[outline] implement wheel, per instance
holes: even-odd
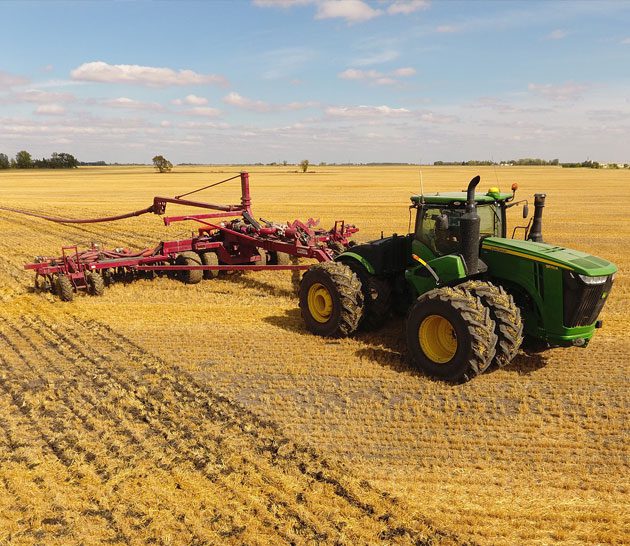
[[[86,280],[87,280],[88,290],[89,294],[95,296],[103,296],[105,288],[105,283],[103,277],[100,273],[94,271],[89,273],[88,274]]]
[[[201,254],[201,261],[203,265],[219,265],[219,260],[216,252],[210,251]],[[219,270],[203,270],[203,278],[208,279],[214,279],[218,277],[220,272]]]
[[[357,329],[362,315],[363,297],[360,281],[348,266],[335,262],[324,262],[315,265],[308,269],[301,280],[299,291],[299,303],[302,316],[308,330],[317,335],[329,337],[344,337],[350,335]]]
[[[69,302],[73,300],[74,296],[74,287],[70,279],[67,275],[61,274],[56,276],[55,283],[55,293],[59,296],[61,300]]]
[[[183,252],[177,256],[175,263],[178,265],[194,266],[201,265],[201,258],[196,252],[188,251],[187,252]],[[203,279],[203,270],[183,270],[178,272],[179,273],[179,277],[185,284],[197,284]]]
[[[489,282],[471,280],[457,287],[468,291],[479,298],[484,305],[490,310],[490,315],[495,323],[495,332],[498,337],[496,348],[496,353],[491,365],[498,368],[509,364],[518,352],[523,340],[523,325],[519,308],[515,304],[513,297],[500,286],[496,286]]]
[[[406,325],[407,343],[412,363],[431,376],[452,382],[465,382],[483,372],[490,364],[494,356],[497,338],[489,311],[478,298],[462,290],[447,287],[433,290],[420,297],[409,311]]]
[[[268,262],[269,265],[290,265],[291,261],[291,256],[287,253],[275,251],[270,251],[268,254],[269,257]]]

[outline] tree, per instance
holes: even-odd
[[[307,170],[309,166],[309,160],[305,159],[306,160],[302,160],[299,165],[303,173],[307,172]]]
[[[31,154],[26,151],[22,150],[17,153],[15,159],[16,167],[22,169],[31,168],[33,164]]]
[[[0,169],[9,169],[10,165],[9,159],[7,155],[3,153],[0,153]]]
[[[153,160],[154,167],[161,173],[168,172],[172,171],[173,164],[161,155],[157,156],[153,157],[152,162]]]

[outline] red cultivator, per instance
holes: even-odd
[[[340,220],[328,231],[318,228],[318,222],[312,219],[282,224],[262,220],[258,221],[252,216],[248,173],[243,172],[239,175],[176,197],[155,197],[153,205],[145,209],[113,217],[79,220],[59,218],[13,210],[22,213],[61,223],[92,223],[117,220],[149,213],[164,215],[168,203],[219,211],[206,213],[164,217],[164,225],[182,221],[193,221],[200,224],[197,235],[188,239],[160,242],[156,247],[137,251],[126,249],[104,250],[93,244],[91,248],[81,251],[75,246],[62,247],[62,257],[37,257],[34,263],[25,264],[25,269],[35,270],[37,287],[42,290],[50,290],[64,300],[70,301],[77,290],[85,290],[94,295],[102,294],[105,286],[111,282],[159,272],[174,272],[185,282],[192,284],[199,282],[203,277],[214,278],[222,271],[297,270],[309,268],[296,262],[299,257],[315,259],[322,262],[331,260],[350,245],[349,237],[359,229]],[[189,200],[182,197],[240,177],[241,185],[241,203],[237,205],[222,205]],[[215,224],[218,218],[233,218]]]

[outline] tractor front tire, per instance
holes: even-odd
[[[71,280],[67,275],[61,274],[56,277],[55,282],[55,293],[59,296],[62,301],[71,302],[74,298],[74,287]]]
[[[460,289],[447,287],[432,290],[419,297],[409,311],[406,324],[407,346],[412,363],[430,376],[456,383],[466,382],[484,371],[490,364],[494,356],[497,338],[489,311],[478,298]]]
[[[176,265],[194,266],[201,265],[201,257],[196,252],[188,251],[187,252],[183,252],[178,255],[175,261]],[[178,271],[180,280],[187,284],[197,284],[203,279],[203,270],[182,270]]]
[[[392,293],[390,284],[385,280],[378,277],[370,273],[361,265],[356,262],[348,265],[356,275],[361,283],[364,301],[362,321],[360,325],[362,329],[367,331],[376,330],[384,326],[390,317],[392,309]]]
[[[496,286],[489,282],[470,280],[457,287],[468,291],[478,297],[481,301],[490,311],[490,315],[495,323],[495,332],[498,338],[495,356],[491,364],[493,367],[500,368],[510,363],[517,354],[523,341],[523,324],[520,311],[516,305],[512,296],[501,286]]]
[[[309,268],[303,276],[299,289],[299,303],[302,317],[308,330],[317,335],[328,337],[346,337],[355,332],[361,319],[363,310],[363,295],[360,281],[352,270],[346,265],[336,262],[322,262]]]
[[[213,265],[211,266],[219,265],[219,260],[216,252],[208,251],[201,254],[201,261],[203,265]],[[220,270],[203,270],[202,274],[203,278],[208,279],[214,279],[219,276]]]
[[[87,274],[87,279],[88,291],[90,295],[97,296],[103,296],[105,289],[105,282],[103,276],[99,273],[94,271]]]

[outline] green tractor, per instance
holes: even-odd
[[[303,275],[299,292],[301,314],[308,329],[318,335],[333,337],[349,336],[359,329],[375,329],[386,324],[393,311],[406,315],[406,338],[409,356],[413,364],[431,376],[454,382],[467,381],[489,368],[505,366],[515,357],[522,343],[537,351],[552,347],[585,347],[602,321],[597,318],[610,292],[617,267],[606,260],[577,251],[546,243],[542,239],[542,215],[546,194],[535,194],[533,217],[527,226],[513,228],[512,238],[507,238],[506,209],[523,202],[523,218],[529,217],[527,201],[514,202],[517,185],[512,185],[512,193],[503,193],[494,187],[484,195],[474,194],[480,179],[479,175],[470,182],[466,192],[439,193],[411,197],[411,208],[416,210],[415,231],[404,236],[396,235],[353,246],[332,261],[314,265]],[[524,240],[513,239],[518,229],[525,230]]]

